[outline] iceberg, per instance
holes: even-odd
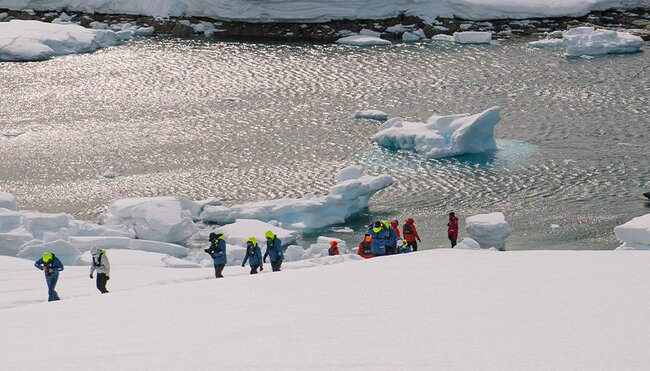
[[[388,40],[382,39],[378,37],[374,36],[364,35],[351,35],[353,36],[348,36],[338,39],[336,43],[345,45],[364,46],[369,46],[388,45],[393,44]]]
[[[500,108],[495,106],[481,113],[473,115],[464,114],[444,116],[433,116],[427,120],[427,123],[408,122],[396,117],[387,121],[380,126],[380,130],[372,137],[372,141],[382,146],[390,149],[412,151],[423,155],[429,158],[440,158],[487,152],[496,150],[496,143],[494,137],[494,128],[500,119]]]
[[[121,42],[119,37],[115,32],[108,30],[87,29],[75,24],[58,24],[35,21],[13,20],[7,22],[0,23],[0,61],[34,61],[45,60],[57,56],[71,54],[91,52],[103,47],[117,45]]]
[[[473,239],[468,237],[464,237],[462,241],[455,246],[454,245],[454,249],[471,250],[477,250],[482,249],[480,245],[477,241]]]
[[[363,120],[367,120],[386,121],[388,117],[388,116],[385,112],[377,110],[363,110],[359,111],[354,112],[354,118],[357,119]]]
[[[501,250],[505,249],[505,242],[510,233],[510,228],[503,213],[498,212],[487,214],[482,214],[471,216],[466,219],[466,230],[470,238],[480,245],[481,248],[496,248]],[[470,242],[464,240],[460,243],[464,243],[469,247],[476,246]]]
[[[563,33],[563,40],[566,47],[566,55],[570,57],[593,56],[608,54],[618,54],[639,52],[644,44],[644,40],[640,37],[627,33],[593,28],[595,27],[577,27]]]
[[[275,221],[283,228],[294,230],[306,230],[319,229],[331,225],[344,223],[346,219],[368,207],[369,199],[377,192],[392,185],[393,179],[390,175],[371,176],[363,175],[364,168],[360,166],[352,166],[340,170],[335,177],[337,182],[330,190],[327,196],[318,196],[309,192],[299,199],[291,199],[287,198],[255,202],[230,206],[206,206],[202,214],[202,220],[222,224],[234,223],[237,219],[255,219],[267,222]]]
[[[627,249],[650,250],[650,213],[635,218],[622,225],[620,225],[614,228],[614,232],[618,240],[624,242],[618,249]]]

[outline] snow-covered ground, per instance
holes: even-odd
[[[13,20],[0,23],[0,61],[28,61],[43,60],[62,55],[91,52],[103,47],[119,44],[122,40],[118,34],[109,30],[102,30],[88,29],[75,24],[59,24],[36,21]]]
[[[469,251],[442,249],[383,258],[347,262],[344,257],[322,258],[310,263],[313,269],[293,269],[308,266],[308,262],[286,263],[282,272],[249,276],[243,267],[226,267],[224,279],[214,280],[212,268],[165,268],[147,260],[134,265],[110,251],[112,271],[108,295],[100,295],[88,275],[88,267],[68,267],[61,273],[58,288],[62,301],[46,304],[46,286],[41,272],[35,269],[30,261],[0,256],[0,352],[3,370],[42,370],[41,352],[51,358],[47,370],[108,370],[287,369],[496,370],[643,370],[650,362],[647,309],[650,305],[650,254],[636,251],[537,251],[515,252]],[[347,263],[322,266],[326,261]]]
[[[630,8],[648,6],[648,0],[549,0],[541,2],[537,0],[376,0],[369,2],[365,0],[330,0],[326,1],[314,0],[260,0],[256,1],[242,0],[170,0],[148,1],[118,0],[109,1],[101,0],[0,0],[0,7],[15,10],[27,9],[44,10],[67,9],[71,11],[158,16],[204,16],[227,20],[237,20],[259,22],[288,21],[301,22],[314,22],[341,19],[382,19],[396,17],[402,14],[418,16],[424,19],[433,19],[437,17],[454,17],[477,20],[490,19],[513,19],[554,17],[563,16],[581,16],[593,10],[602,10],[616,8]]]

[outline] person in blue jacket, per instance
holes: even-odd
[[[271,262],[272,270],[274,272],[280,271],[281,266],[284,259],[284,255],[282,249],[282,243],[280,239],[270,230],[266,230],[265,235],[267,244],[267,248],[263,258],[263,262],[266,263],[266,258],[269,257]]]
[[[374,256],[382,256],[386,254],[386,242],[389,238],[389,231],[381,221],[375,221],[370,228],[367,233],[372,237],[371,247],[371,251]]]
[[[211,244],[209,248],[204,250],[207,253],[213,258],[214,264],[215,274],[216,278],[223,278],[222,272],[227,262],[226,248],[226,244],[223,233],[210,233],[209,240]]]
[[[385,228],[388,232],[388,238],[387,238],[385,243],[386,255],[391,255],[396,253],[397,251],[397,237],[394,230],[390,225],[388,221],[382,221],[382,223]]]
[[[52,253],[48,252],[44,252],[42,257],[35,262],[35,267],[41,270],[45,273],[45,277],[48,288],[48,301],[55,301],[60,300],[59,296],[55,290],[56,284],[58,280],[59,272],[64,269],[62,262]]]
[[[260,247],[258,245],[255,237],[249,237],[247,241],[247,245],[246,254],[244,259],[242,263],[242,267],[245,267],[247,261],[248,261],[251,269],[250,274],[258,274],[257,269],[263,270],[263,261]]]

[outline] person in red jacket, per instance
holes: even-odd
[[[331,256],[339,255],[338,244],[336,240],[331,240],[330,243],[330,247],[328,250],[328,255]]]
[[[456,217],[454,212],[450,212],[449,215],[449,221],[447,225],[448,227],[448,237],[451,243],[451,248],[455,248],[453,247],[456,246],[458,237],[458,217]]]
[[[390,221],[390,225],[391,227],[394,231],[397,239],[401,239],[400,230],[399,232],[398,224],[399,226],[398,220],[394,219]]]
[[[407,218],[403,227],[402,231],[403,231],[402,235],[404,240],[406,240],[411,247],[414,252],[417,251],[417,242],[421,242],[421,241],[416,228],[414,224],[414,218]]]
[[[368,234],[366,234],[363,241],[359,244],[359,248],[358,249],[357,254],[365,259],[368,259],[373,257],[373,255],[371,251],[371,247],[372,237]]]

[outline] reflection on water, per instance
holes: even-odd
[[[559,247],[606,248],[616,247],[612,227],[648,211],[642,193],[649,189],[650,169],[647,159],[650,140],[650,76],[639,72],[650,65],[650,53],[590,59],[565,59],[558,50],[530,50],[520,41],[485,47],[450,44],[398,44],[388,47],[358,48],[324,44],[244,43],[154,38],[137,40],[98,53],[64,57],[40,63],[0,63],[0,189],[17,194],[22,208],[71,212],[81,218],[95,219],[113,197],[182,194],[196,199],[217,196],[232,202],[299,196],[308,191],[323,193],[331,186],[335,170],[352,163],[364,163],[372,173],[389,173],[397,179],[395,185],[372,200],[369,213],[350,222],[356,234],[339,234],[346,239],[360,239],[364,224],[377,218],[414,216],[430,247],[447,245],[444,229],[447,210],[454,209],[462,218],[475,213],[504,211],[514,230],[509,240],[511,248]],[[369,141],[379,124],[369,121],[355,121],[351,116],[358,109],[379,109],[408,120],[423,121],[432,114],[475,113],[495,105],[502,107],[502,120],[497,126],[498,149],[495,153],[436,160],[378,148]],[[113,180],[101,176],[108,170],[121,174]]]

